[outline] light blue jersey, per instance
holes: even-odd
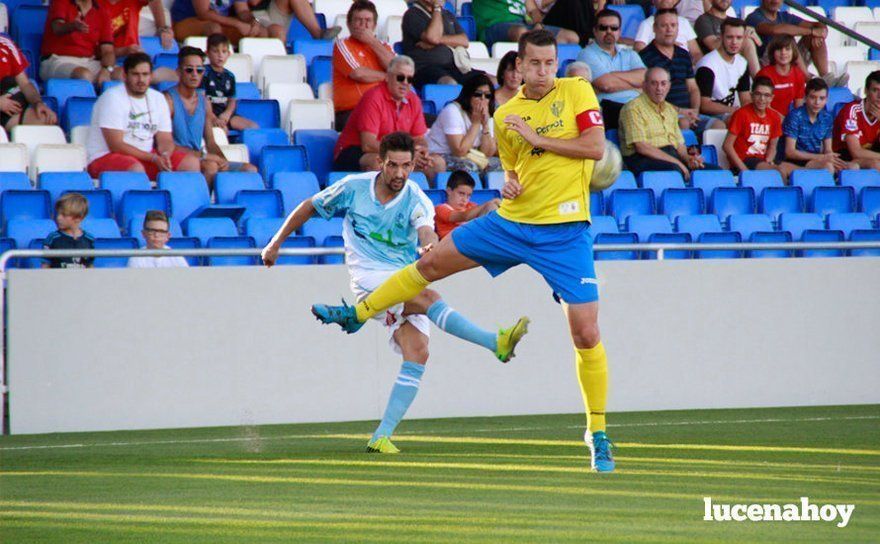
[[[431,201],[415,182],[408,180],[398,195],[384,205],[379,203],[375,194],[375,182],[378,172],[349,175],[315,195],[312,200],[315,209],[323,218],[330,218],[338,212],[344,212],[343,235],[347,262],[351,272],[377,270],[397,270],[415,261],[417,257],[418,240],[417,229],[424,226],[434,229],[434,209]]]

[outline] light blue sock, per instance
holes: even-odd
[[[390,437],[412,403],[416,396],[425,367],[416,363],[405,361],[402,365],[391,393],[383,418],[372,437],[371,442],[382,436]]]
[[[470,321],[460,313],[452,309],[442,300],[438,300],[429,307],[426,314],[431,321],[442,330],[461,339],[477,344],[493,352],[497,350],[497,337],[496,333],[482,329]]]

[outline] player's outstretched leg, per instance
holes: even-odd
[[[469,342],[479,345],[493,352],[500,361],[505,363],[514,357],[514,350],[517,344],[528,331],[529,318],[523,316],[510,328],[500,330],[497,334],[481,328],[468,319],[464,315],[448,306],[442,299],[437,298],[434,302],[429,305],[425,313],[430,320],[439,328],[445,332]]]
[[[311,310],[312,314],[320,321],[325,324],[337,323],[345,331],[349,334],[355,333],[363,326],[364,322],[358,321],[354,307],[347,304],[343,298],[342,305],[338,306],[319,304],[312,305]]]

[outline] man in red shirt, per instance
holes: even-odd
[[[43,38],[41,54],[40,76],[43,81],[53,78],[68,78],[83,79],[99,84],[110,79],[116,64],[110,20],[106,11],[91,0],[52,0],[49,7]]]
[[[463,170],[455,170],[449,177],[446,188],[447,202],[435,207],[435,230],[441,240],[457,227],[466,222],[489,213],[497,209],[500,204],[500,199],[493,199],[479,206],[470,200],[475,188],[475,182],[469,173]]]
[[[101,5],[110,20],[115,56],[120,57],[125,57],[131,54],[144,51],[140,44],[139,27],[141,9],[148,4],[156,25],[156,36],[160,38],[163,49],[171,50],[174,43],[174,35],[166,20],[162,0],[104,0]],[[151,80],[152,82],[171,81],[178,81],[176,71],[166,68],[155,68]],[[122,73],[117,70],[114,74],[114,79],[122,79]]]
[[[414,62],[407,56],[396,56],[389,63],[385,83],[367,91],[352,113],[335,146],[333,168],[337,171],[371,171],[380,169],[379,142],[385,135],[399,131],[406,132],[414,138],[416,146],[416,169],[423,172],[432,180],[436,173],[446,170],[445,162],[441,157],[429,155],[425,138],[427,131],[422,104],[416,93],[411,89],[414,76]]]
[[[54,112],[42,102],[40,94],[30,81],[25,72],[29,64],[26,58],[14,43],[7,37],[0,35],[0,125],[9,132],[15,126],[21,124],[41,125],[57,123],[57,118]]]
[[[867,76],[865,84],[865,98],[846,104],[837,115],[833,128],[833,151],[840,154],[842,160],[857,162],[861,168],[869,168],[880,169],[880,149],[878,149],[878,137],[880,137],[880,71],[874,71]]]
[[[754,79],[751,92],[752,103],[742,107],[734,112],[729,119],[727,135],[723,144],[723,149],[733,170],[740,172],[747,170],[777,169],[775,161],[778,140],[782,133],[782,120],[779,114],[769,107],[773,98],[774,84],[768,77],[759,76]]]

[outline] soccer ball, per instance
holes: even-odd
[[[618,147],[614,143],[606,141],[604,153],[602,159],[595,163],[590,184],[590,190],[593,192],[603,191],[609,187],[616,181],[620,174],[622,169],[622,157]]]

